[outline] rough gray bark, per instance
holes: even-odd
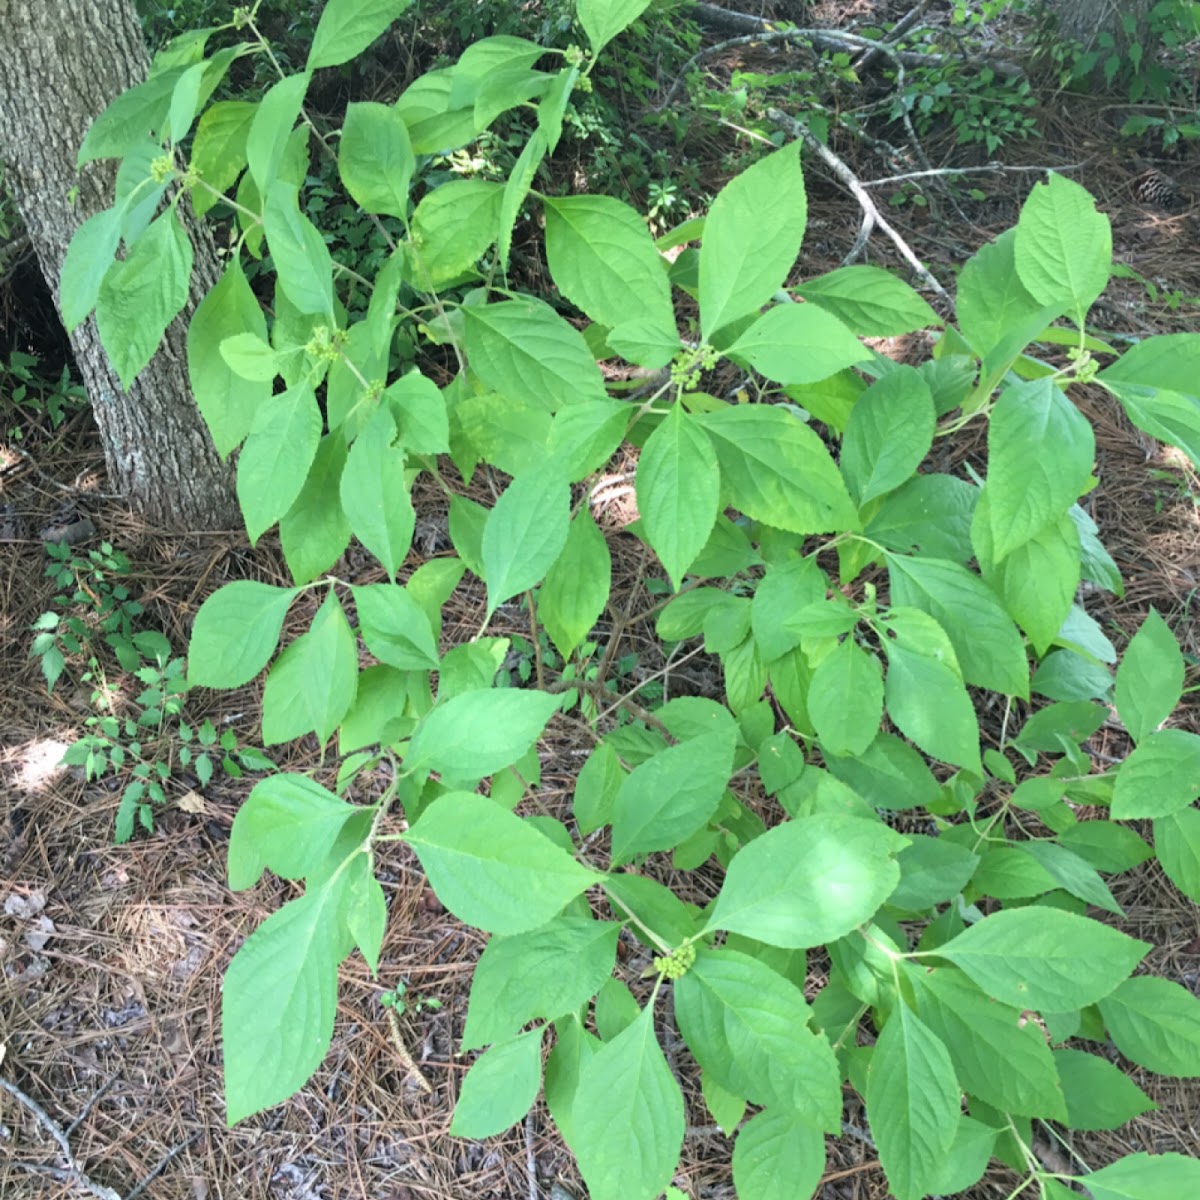
[[[95,161],[77,173],[76,153],[89,126],[115,96],[145,78],[147,59],[133,0],[0,0],[3,50],[0,54],[0,161],[60,313],[59,278],[69,241],[82,221],[111,204],[116,163]],[[231,465],[222,463],[191,395],[186,362],[186,330],[191,311],[219,276],[219,268],[211,242],[201,229],[189,229],[196,253],[190,304],[168,330],[158,352],[125,393],[100,343],[93,315],[71,334],[72,349],[102,437],[110,483],[151,523],[171,530],[233,527],[239,523]]]
[[[1132,17],[1135,22],[1135,39],[1148,50],[1147,41],[1148,15],[1156,0],[1046,0],[1046,7],[1056,14],[1058,22],[1058,32],[1063,39],[1076,41],[1088,49],[1093,48],[1097,37],[1102,32],[1111,34],[1117,46],[1123,49],[1129,45],[1124,26],[1124,19]]]

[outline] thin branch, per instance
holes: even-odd
[[[791,130],[794,136],[801,138],[810,150],[817,153],[852,194],[864,212],[864,229],[869,223],[877,226],[886,233],[902,256],[914,270],[918,277],[946,303],[953,315],[954,302],[944,288],[918,258],[911,248],[883,216],[861,182],[841,158],[823,144],[800,122],[778,109],[771,108],[767,114],[770,120]],[[866,238],[860,228],[859,239],[865,244]]]
[[[41,1106],[10,1081],[0,1077],[0,1088],[12,1095],[35,1119],[56,1143],[67,1166],[61,1173],[62,1180],[87,1192],[99,1200],[122,1200],[119,1194],[112,1189],[93,1183],[77,1164],[66,1136],[59,1125],[51,1118]],[[30,1164],[19,1164],[35,1172],[47,1170]],[[54,1168],[48,1168],[52,1174],[59,1176],[60,1172]]]

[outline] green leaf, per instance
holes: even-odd
[[[313,620],[310,630],[288,646],[271,668],[263,693],[263,737],[265,745],[281,744],[315,731],[322,746],[327,742],[350,708],[355,698],[358,674],[357,643],[334,592],[330,592]]]
[[[597,1030],[603,1041],[610,1042],[636,1022],[639,1016],[639,1007],[628,986],[617,978],[609,978],[601,987],[596,997],[594,1007],[594,1019]]]
[[[94,160],[108,158],[122,158],[152,134],[164,131],[173,91],[185,68],[180,66],[158,73],[118,95],[91,124],[78,151],[76,166],[81,167]]]
[[[552,277],[562,293],[596,323],[613,328],[626,324],[660,331],[679,346],[665,264],[642,218],[629,206],[611,197],[585,195],[546,199],[546,258]],[[641,365],[660,367],[671,357],[669,352],[664,359],[661,354]]]
[[[585,837],[611,822],[614,802],[625,773],[615,751],[603,741],[589,756],[577,776],[573,801],[573,812],[581,834]]]
[[[1078,1179],[1090,1192],[1094,1200],[1173,1200],[1195,1193],[1200,1186],[1200,1160],[1173,1153],[1158,1155],[1139,1152],[1123,1157],[1113,1164]]]
[[[914,368],[901,365],[891,370],[863,393],[851,411],[842,444],[841,469],[860,505],[895,489],[909,480],[930,450],[936,417],[928,386]]]
[[[414,152],[421,155],[443,153],[463,145],[475,138],[480,130],[475,120],[474,105],[463,108],[454,107],[450,102],[457,76],[453,69],[428,71],[419,77],[402,93],[395,106],[407,124]]]
[[[639,456],[636,478],[637,503],[646,537],[666,569],[674,588],[678,590],[688,569],[707,542],[718,515],[720,492],[719,463],[705,429],[693,418],[686,415],[681,404],[676,404],[662,423],[649,436]]]
[[[973,515],[979,492],[973,485],[948,475],[926,474],[916,476],[883,498],[879,509],[866,526],[866,535],[894,551],[905,553],[919,553],[924,556],[964,564],[974,557],[970,536]]]
[[[516,762],[533,746],[551,716],[559,707],[560,697],[531,690],[503,689],[467,692],[440,703],[423,720],[412,740],[404,765],[408,771],[432,770],[458,778],[482,778]]]
[[[194,397],[219,453],[225,458],[247,436],[256,414],[273,392],[269,382],[247,380],[233,371],[220,352],[220,345],[231,337],[243,333],[265,339],[267,331],[262,309],[249,286],[238,257],[233,257],[218,281],[195,310],[188,328],[187,339],[188,371]]]
[[[748,517],[790,532],[808,534],[846,531],[857,527],[857,517],[840,474],[816,433],[784,409],[760,404],[724,408],[697,418],[711,437],[720,465],[723,495]]]
[[[877,267],[857,265],[833,270],[804,283],[798,290],[801,297],[832,314],[857,334],[867,336],[895,336],[942,323],[937,314],[915,290],[896,275]]]
[[[211,105],[200,117],[193,140],[189,165],[218,195],[202,187],[193,188],[191,192],[192,205],[197,216],[202,216],[217,203],[219,196],[231,187],[247,163],[247,141],[250,128],[259,106],[250,101],[224,100]]]
[[[347,191],[362,210],[406,219],[408,214],[408,193],[415,162],[407,126],[394,107],[372,102],[348,104],[338,147],[338,171]]]
[[[445,399],[433,381],[416,370],[411,370],[386,388],[383,397],[390,410],[397,428],[400,443],[406,450],[418,454],[441,454],[449,451],[449,427]]]
[[[981,1180],[987,1168],[997,1136],[996,1130],[966,1115],[961,1115],[958,1122],[954,1142],[932,1184],[933,1191],[938,1194],[952,1194],[965,1191]]]
[[[237,812],[229,835],[228,874],[231,889],[238,891],[254,886],[265,868],[284,879],[297,880],[311,873],[325,860],[349,818],[358,810],[303,775],[280,774],[268,777],[256,784]]]
[[[887,900],[889,906],[907,911],[921,911],[954,899],[971,879],[979,862],[978,856],[964,847],[944,838],[911,833],[909,844],[900,851],[896,860],[901,872],[900,881]]]
[[[745,1099],[729,1093],[710,1075],[702,1073],[701,1085],[706,1107],[716,1123],[727,1137],[731,1137],[745,1114],[746,1104]]]
[[[427,616],[420,606],[404,587],[391,584],[376,584],[352,589],[362,637],[368,649],[380,662],[402,670],[429,670],[438,668],[438,647]]]
[[[192,687],[235,688],[249,682],[265,667],[277,646],[284,619],[300,589],[284,589],[249,580],[239,580],[222,587],[205,600],[196,615],[188,650],[188,682]]]
[[[993,538],[992,557],[998,563],[1063,516],[1087,487],[1096,450],[1092,425],[1050,379],[1042,379],[1011,385],[1002,394],[991,414],[988,435],[988,489],[990,526]]]
[[[222,1017],[226,1118],[229,1125],[289,1098],[304,1085],[326,1055],[332,1036],[337,996],[337,966],[351,948],[336,918],[340,895],[332,884],[288,903],[265,920],[238,950],[225,973],[222,990]]]
[[[311,76],[308,72],[284,77],[269,88],[256,108],[247,133],[246,151],[249,173],[260,196],[269,197],[274,190],[293,129],[300,114]]]
[[[541,1047],[543,1027],[539,1026],[493,1046],[474,1062],[464,1077],[449,1132],[453,1136],[480,1139],[500,1133],[524,1117],[534,1102],[541,1084]]]
[[[1022,1009],[990,1000],[959,971],[945,968],[912,974],[918,1015],[947,1047],[959,1083],[971,1095],[1004,1112],[1062,1120],[1067,1113],[1057,1071],[1043,1031],[1023,1015]]]
[[[636,20],[649,5],[650,0],[578,0],[576,7],[577,19],[587,35],[595,56],[605,45]]]
[[[1179,891],[1190,899],[1200,903],[1200,811],[1190,806],[1154,821],[1155,851],[1164,872]]]
[[[956,964],[984,991],[995,999],[1022,1008],[1054,1013],[1085,1007],[1112,992],[1146,954],[1150,946],[1090,919],[1048,907],[1029,907],[1000,911],[971,926],[938,949],[936,954]]]
[[[828,1041],[807,1029],[811,1014],[800,989],[762,961],[732,949],[701,950],[693,967],[674,985],[676,1020],[691,1051],[706,1073],[734,1095],[796,1115],[816,1129],[835,1131],[839,1126],[842,1106],[838,1065]]]
[[[1086,820],[1069,827],[1058,835],[1058,841],[1077,853],[1098,870],[1108,873],[1117,873],[1129,870],[1152,857],[1154,852],[1137,834],[1123,826],[1108,821]],[[1158,850],[1161,858],[1162,847]]]
[[[1079,536],[1077,526],[1068,516],[1062,516],[1009,555],[996,570],[985,566],[984,575],[989,585],[1000,594],[1009,613],[1022,626],[1038,655],[1044,655],[1070,616],[1081,573]],[[986,488],[977,515],[986,509],[988,494]]]
[[[549,141],[546,131],[540,127],[530,136],[513,167],[505,184],[499,215],[499,233],[497,239],[497,259],[501,272],[507,272],[514,226],[528,195],[537,170],[548,151]]]
[[[957,563],[933,558],[887,555],[892,603],[919,609],[937,621],[949,638],[966,682],[1005,694],[1027,699],[1029,692],[1029,670],[1023,645],[1017,629],[989,587],[980,578]]]
[[[1109,1034],[1121,1053],[1135,1063],[1159,1074],[1175,1078],[1200,1078],[1200,1000],[1176,982],[1144,975],[1128,979],[1100,1000],[1100,1011]]]
[[[380,956],[388,918],[387,903],[382,887],[374,875],[371,855],[365,851],[353,857],[347,871],[346,895],[343,904],[343,915],[347,930],[362,954],[373,975],[378,978]]]
[[[812,559],[804,558],[771,565],[756,588],[751,607],[751,623],[755,641],[764,660],[770,664],[800,645],[804,631],[794,619],[797,613],[824,601],[829,581]]]
[[[116,207],[94,213],[79,226],[71,240],[63,263],[59,288],[62,322],[69,334],[83,322],[96,306],[104,276],[112,265],[121,237],[121,213]]]
[[[1183,656],[1169,627],[1156,610],[1152,609],[1129,644],[1117,672],[1115,698],[1121,720],[1135,741],[1140,741],[1155,730],[1174,710],[1182,695],[1184,676]]]
[[[867,1116],[890,1187],[897,1200],[918,1200],[927,1195],[955,1138],[960,1110],[960,1094],[950,1056],[943,1042],[903,1003],[897,1003],[879,1036],[870,1059],[866,1096]]]
[[[752,323],[724,353],[746,359],[754,369],[769,379],[788,385],[804,385],[817,383],[870,357],[870,352],[838,319],[815,305],[779,304],[769,309]]]
[[[964,266],[958,281],[957,313],[963,337],[988,368],[985,382],[998,383],[1007,367],[1016,359],[1032,339],[1064,311],[1067,306],[1046,306],[1033,297],[1022,282],[1015,265],[1016,230],[1010,229],[980,249]]]
[[[568,659],[594,626],[606,607],[611,583],[611,558],[607,542],[585,504],[572,521],[563,550],[547,573],[538,594],[537,613],[551,640],[564,659]]]
[[[305,484],[292,507],[280,522],[281,541],[289,569],[298,584],[306,583],[330,568],[349,544],[351,533],[350,524],[340,504],[339,487],[347,456],[345,438],[336,433],[322,438]]]
[[[889,661],[884,693],[888,714],[901,731],[929,755],[962,767],[982,777],[983,773],[979,748],[979,728],[973,705],[963,683],[953,646],[943,628],[932,618],[916,609],[897,606],[889,611],[886,628],[890,635],[882,640]]]
[[[553,1020],[576,1011],[592,997],[613,973],[619,924],[587,918],[560,916],[544,927],[508,937],[491,937],[473,973],[466,1025],[463,1032],[463,1049],[471,1049],[511,1037],[532,1019]]]
[[[583,867],[530,824],[486,798],[473,793],[451,791],[431,802],[403,838],[414,848],[438,898],[459,920],[496,934],[518,934],[547,924],[568,902],[602,877]],[[457,699],[464,700],[488,693],[468,693]]]
[[[878,733],[883,709],[883,674],[877,657],[856,644],[852,636],[848,636],[818,665],[811,680],[808,697],[809,713],[823,750],[833,755],[857,755],[865,751]]]
[[[337,66],[358,55],[387,30],[390,25],[410,6],[412,0],[330,0],[322,12],[310,50],[306,69],[310,72],[323,67]]]
[[[1096,1055],[1072,1049],[1056,1049],[1053,1053],[1066,1100],[1069,1128],[1085,1130],[1114,1130],[1142,1113],[1153,1110],[1157,1107],[1134,1082],[1126,1077],[1118,1067]]]
[[[471,268],[495,240],[503,192],[501,184],[480,180],[456,180],[442,185],[427,193],[416,207],[412,220],[412,245],[420,281],[426,290],[433,290]]]
[[[1161,729],[1145,737],[1118,769],[1111,810],[1112,817],[1119,820],[1166,816],[1188,807],[1200,794],[1200,736],[1180,729]]]
[[[553,418],[548,450],[558,469],[564,471],[571,482],[578,482],[607,463],[623,440],[631,415],[628,405],[607,400],[579,402],[559,410]]]
[[[746,934],[770,945],[801,949],[837,939],[871,917],[897,885],[900,871],[893,857],[902,839],[880,822],[824,814],[792,820],[772,829],[742,848],[733,858],[705,932],[720,929]]]
[[[305,382],[284,392],[269,396],[257,413],[238,460],[237,492],[251,544],[255,544],[264,532],[289,511],[299,495],[317,452],[323,425],[322,415],[311,383]]]
[[[404,472],[405,456],[404,451],[391,445],[396,433],[391,414],[385,409],[379,409],[368,421],[349,451],[348,468],[342,475],[339,494],[342,507],[358,540],[380,561],[389,577],[395,579],[409,551],[416,518]]]
[[[614,801],[612,816],[612,857],[614,864],[627,863],[638,855],[672,848],[703,828],[717,810],[733,767],[734,743],[731,731],[726,738],[715,733],[681,742],[662,751],[634,769],[622,783]]]
[[[739,1200],[794,1200],[814,1194],[825,1168],[826,1156],[824,1138],[818,1129],[787,1110],[768,1109],[758,1113],[738,1132],[732,1158],[733,1177]]]
[[[592,1200],[653,1200],[669,1183],[677,1167],[685,1129],[683,1097],[654,1035],[652,1009],[648,1006],[633,1024],[603,1046],[581,1067],[572,1117],[571,1145]]]
[[[1098,874],[1085,860],[1067,848],[1053,842],[1034,840],[1024,845],[1023,849],[1034,858],[1065,891],[1089,904],[1119,916],[1125,915]]]
[[[1081,327],[1084,315],[1108,284],[1112,261],[1112,235],[1108,217],[1097,211],[1094,200],[1081,185],[1052,172],[1046,182],[1035,185],[1022,208],[1016,231],[1013,259],[1024,286],[1042,304],[1071,306]]]
[[[322,314],[332,325],[334,318],[331,257],[323,237],[310,220],[300,211],[297,189],[278,181],[268,192],[263,219],[263,225],[278,275],[279,285],[288,299],[301,314]]]
[[[699,294],[702,336],[707,342],[715,331],[762,307],[783,285],[798,256],[806,225],[807,209],[797,142],[760,159],[721,188],[706,217],[699,263]]]
[[[514,478],[491,511],[484,527],[481,547],[484,571],[488,587],[488,617],[502,603],[542,581],[565,547],[569,533],[571,500],[569,484],[553,470],[534,470]]]
[[[472,369],[489,388],[503,395],[519,398],[552,412],[565,405],[588,400],[606,400],[603,379],[580,333],[546,304],[527,298],[461,310],[466,318],[466,347]]]
[[[192,243],[173,209],[157,217],[134,243],[123,260],[113,262],[102,279],[96,306],[97,330],[122,385],[127,389],[153,357],[168,326],[187,303],[193,258]]]

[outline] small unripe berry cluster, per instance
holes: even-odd
[[[676,980],[682,977],[694,964],[696,957],[696,950],[694,945],[689,943],[675,949],[669,955],[657,957],[652,961],[656,969],[665,979]]]

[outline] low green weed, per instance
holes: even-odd
[[[9,439],[20,440],[25,436],[24,422],[32,415],[36,417],[45,416],[51,429],[58,429],[70,415],[86,406],[86,393],[83,387],[72,378],[69,366],[64,365],[57,378],[47,376],[39,369],[41,361],[37,355],[14,350],[6,361],[0,360],[0,402]]]
[[[338,754],[337,792],[295,772],[258,781],[234,819],[227,855],[230,887],[251,889],[267,870],[305,886],[247,938],[225,972],[222,1009],[226,1118],[232,1125],[285,1101],[319,1069],[334,1031],[340,963],[357,948],[378,976],[389,912],[376,865],[391,853],[413,854],[448,912],[490,936],[472,978],[452,1135],[486,1139],[525,1120],[540,1091],[595,1200],[678,1200],[687,1112],[681,1079],[733,1141],[730,1171],[741,1200],[814,1195],[850,1103],[898,1200],[964,1191],[997,1162],[1020,1178],[1010,1195],[1183,1196],[1200,1193],[1200,1160],[1136,1151],[1096,1168],[1042,1161],[1039,1128],[1115,1129],[1154,1106],[1116,1060],[1177,1078],[1200,1078],[1200,1001],[1177,983],[1137,971],[1152,947],[1120,929],[1127,916],[1108,882],[1153,858],[1180,893],[1200,900],[1199,738],[1177,720],[1188,665],[1167,619],[1154,611],[1119,649],[1086,606],[1124,583],[1081,499],[1097,486],[1095,432],[1072,392],[1103,387],[1137,427],[1200,461],[1195,334],[1152,336],[1121,352],[1086,332],[1088,313],[1112,277],[1112,229],[1085,190],[1058,174],[1032,188],[1015,226],[975,253],[959,272],[954,316],[941,315],[902,278],[866,265],[795,277],[808,218],[799,144],[780,145],[723,185],[703,218],[654,240],[641,213],[608,195],[540,196],[536,172],[558,146],[571,97],[647,5],[646,0],[577,0],[581,44],[560,51],[513,37],[484,38],[387,105],[351,104],[337,146],[339,177],[358,206],[405,229],[372,282],[365,315],[347,315],[348,281],[301,202],[309,133],[299,121],[312,72],[350,62],[407,8],[406,0],[329,0],[304,63],[267,92],[218,189],[195,159],[174,157],[195,100],[170,58],[91,127],[79,159],[123,158],[156,129],[164,144],[145,186],[169,185],[170,200],[101,286],[90,241],[122,228],[122,201],[84,226],[62,283],[80,321],[98,304],[119,377],[133,379],[180,302],[127,303],[192,266],[175,205],[238,187],[244,241],[189,324],[191,382],[222,454],[239,449],[239,497],[251,542],[277,525],[291,585],[233,581],[202,603],[189,645],[189,687],[241,688],[263,672],[262,741],[269,747],[311,735]],[[640,612],[611,604],[612,553],[585,500],[618,451],[635,461],[636,523],[652,596]],[[506,180],[452,179],[410,203],[419,160],[470,146],[506,111],[530,106],[530,133]],[[596,723],[567,808],[547,810],[537,743],[574,690],[624,718]],[[602,629],[653,631],[664,663],[704,653],[713,683],[651,707],[619,640],[599,650]],[[514,290],[507,273],[521,211],[536,214],[559,306]],[[448,497],[451,552],[413,566],[413,480],[423,472]],[[433,345],[451,380],[388,365],[397,335]],[[917,365],[892,362],[866,341],[934,330],[935,350]],[[241,252],[267,244],[276,274],[267,313],[246,282]],[[352,537],[377,559],[384,580],[363,585],[335,574]],[[523,598],[536,626],[522,642],[487,634],[499,609]],[[460,620],[469,596],[485,597],[475,636],[444,646],[444,617]],[[638,394],[610,385],[597,360],[619,360],[656,381]],[[987,463],[953,472],[935,466],[965,430]],[[286,615],[306,592],[317,601],[308,628],[279,650]],[[702,390],[721,362],[752,382],[732,400]],[[488,508],[458,484],[486,465],[499,493]],[[248,54],[267,55],[252,8],[236,18]],[[1091,742],[1116,713],[1121,741]],[[695,316],[680,330],[676,292]]]

